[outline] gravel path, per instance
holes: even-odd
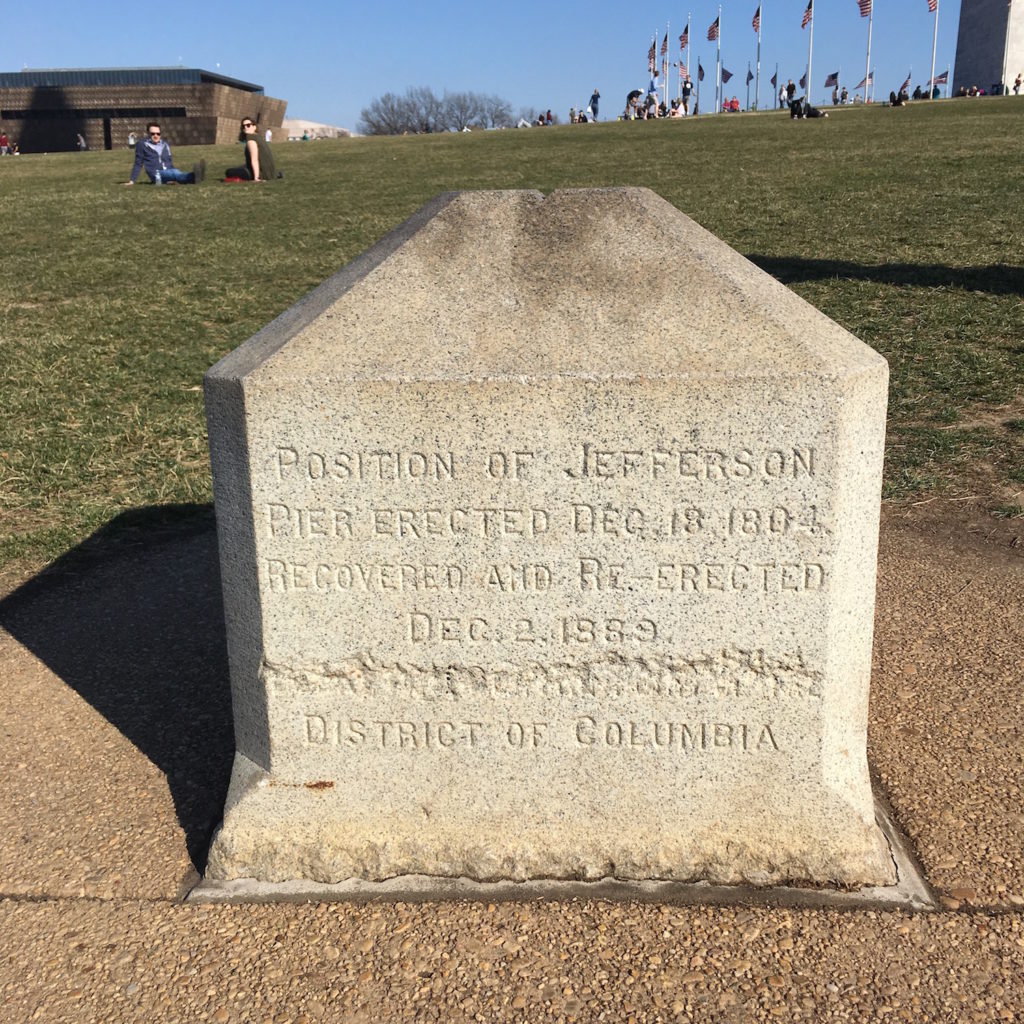
[[[703,907],[601,902],[182,905],[222,806],[231,759],[231,728],[212,532],[102,552],[88,562],[39,579],[0,605],[0,664],[4,665],[0,742],[0,1022],[238,1021],[283,1024],[322,1021],[715,1021],[803,1020],[1024,1021],[1024,699],[1024,559],[1012,551],[928,537],[890,522],[882,532],[869,754],[882,790],[944,904],[937,914],[791,909],[767,906]]]
[[[690,907],[597,903],[194,906],[78,901],[0,903],[0,927],[18,940],[3,953],[0,1018],[11,1021],[112,1022],[150,1020],[191,1022],[436,1021],[778,1021],[1015,1021],[1024,1009],[1024,930],[1019,917]]]

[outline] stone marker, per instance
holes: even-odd
[[[487,880],[545,878],[705,879],[722,883],[892,883],[896,872],[875,818],[866,759],[866,732],[887,373],[884,359],[647,189],[444,194],[209,371],[206,390],[238,752],[223,822],[210,851],[208,878],[335,881],[419,874]]]

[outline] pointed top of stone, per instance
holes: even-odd
[[[233,378],[271,373],[274,379],[458,380],[576,376],[588,379],[745,376],[840,375],[879,367],[883,360],[864,344],[647,188],[557,190],[546,197],[536,191],[464,192],[441,195],[216,366],[211,375]]]

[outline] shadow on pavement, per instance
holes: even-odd
[[[110,722],[166,775],[191,860],[202,873],[211,833],[219,821],[228,784],[234,748],[230,696],[213,505],[151,507],[123,513],[0,602],[0,625]]]
[[[997,264],[971,267],[898,263],[866,264],[835,260],[769,256],[758,254],[746,254],[749,260],[784,284],[788,285],[804,281],[840,279],[866,280],[883,284],[920,287],[949,287],[969,291],[1011,295],[1024,294],[1024,267]]]

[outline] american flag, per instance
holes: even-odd
[[[807,77],[806,72],[799,80],[799,84],[801,89],[806,89],[807,83]]]
[[[761,23],[761,7],[759,6],[756,11],[752,21],[752,25],[753,29],[756,33],[760,33]]]
[[[947,70],[933,79],[929,84],[933,86],[936,85],[948,84],[948,68]]]
[[[813,0],[809,0],[807,7],[803,15],[801,23],[801,28],[805,28],[811,22],[813,15]]]
[[[679,62],[679,72],[681,80],[685,80],[689,74],[687,66],[685,63]]]
[[[777,76],[777,72],[771,77],[770,82],[774,89],[778,87]]]
[[[665,56],[668,52],[668,36],[667,31],[660,49],[660,55]]]
[[[872,0],[858,0],[861,17],[869,17],[872,12]]]
[[[866,85],[870,86],[873,85],[873,72],[868,75],[866,79],[862,80],[855,88],[855,90],[863,89]]]
[[[722,69],[722,80],[723,84],[727,83],[733,76],[733,73],[728,71],[723,64]]]
[[[689,44],[689,27],[687,27],[679,37],[680,49],[685,50]]]
[[[648,52],[649,73],[654,74],[656,70],[656,38],[652,42]]]
[[[911,82],[911,73],[908,72],[908,75],[898,91],[903,92],[907,91]]]
[[[748,72],[746,78],[746,84],[748,84],[754,80],[754,75],[752,71],[748,68]]]
[[[933,13],[937,11],[938,4],[938,0],[927,0],[928,6],[929,11]],[[1009,7],[1009,1],[1008,4]]]
[[[698,81],[703,81],[705,77],[705,73],[703,68],[698,59]]]
[[[707,38],[710,42],[719,38],[719,24],[720,18],[716,18],[715,20],[709,28],[707,34]]]
[[[831,86],[838,86],[839,82],[839,71],[830,74],[826,79],[824,85],[825,89]]]

